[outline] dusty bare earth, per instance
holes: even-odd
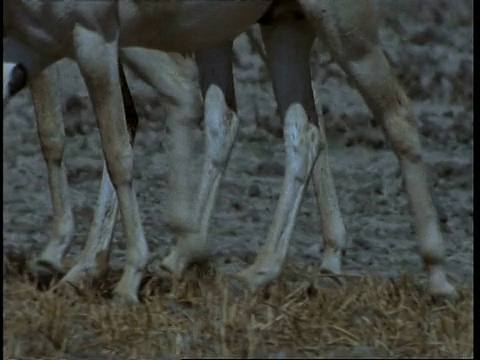
[[[462,301],[472,302],[469,292],[473,277],[473,16],[472,1],[389,1],[380,2],[385,14],[381,35],[384,48],[413,102],[414,111],[423,139],[424,156],[447,247],[448,268],[454,282],[466,290]],[[421,282],[424,278],[406,197],[400,180],[398,162],[361,98],[349,85],[344,73],[319,46],[313,54],[315,90],[318,108],[326,118],[330,157],[340,204],[351,245],[344,259],[344,270],[349,273],[396,277],[407,272]],[[279,123],[270,82],[265,66],[244,35],[236,41],[235,79],[242,130],[220,189],[210,233],[215,245],[215,264],[221,268],[233,270],[245,267],[252,259],[265,238],[280,190],[283,172],[283,144],[281,139],[261,129],[258,125],[267,124],[274,129]],[[41,155],[29,92],[25,91],[4,109],[4,249],[33,254],[46,244],[51,211],[46,169]],[[167,168],[164,147],[165,135],[162,117],[165,112],[154,91],[135,78],[128,77],[141,118],[136,145],[135,179],[146,236],[154,252],[150,263],[155,264],[165,253],[172,240],[165,223],[164,190]],[[63,98],[67,135],[66,158],[76,219],[76,235],[69,259],[74,259],[82,245],[92,218],[102,167],[102,156],[98,133],[83,83],[79,81],[75,93],[66,91]],[[295,269],[318,265],[322,249],[321,226],[311,186],[302,204],[289,251],[289,261]],[[40,303],[47,295],[37,293],[16,277],[7,278],[4,282],[5,297],[4,322],[12,325],[24,321],[34,323],[27,315],[19,316],[27,308],[37,315],[42,313]],[[115,234],[112,267],[118,270],[124,251],[123,236],[118,222]],[[456,342],[449,351],[434,353],[438,356],[473,356]],[[8,356],[29,356],[28,351],[7,341],[3,341]],[[56,344],[53,353],[46,349],[42,356],[66,356],[68,349]],[[72,64],[64,62],[66,79],[79,78],[77,71]],[[384,354],[394,356],[416,356],[415,351],[395,352],[392,347]],[[289,344],[282,356],[299,354],[319,357],[319,352],[289,352]],[[471,321],[455,323],[458,331],[471,331]],[[220,347],[200,354],[227,355],[226,348]],[[431,344],[418,354],[433,356],[435,346]],[[344,356],[362,356],[348,350],[351,343],[339,341],[348,349]],[[88,305],[75,304],[82,311],[93,311]],[[26,286],[29,296],[15,294]],[[469,311],[463,302],[456,311]],[[185,351],[178,354],[194,356],[199,353]],[[199,165],[191,175],[199,174],[201,157]],[[406,297],[412,286],[405,286]],[[231,350],[231,354],[249,354]]]

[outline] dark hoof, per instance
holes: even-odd
[[[57,283],[66,273],[62,270],[45,261],[39,260],[37,261],[33,261],[28,267],[28,273],[31,278],[37,283],[37,287],[44,290],[49,288],[53,283]]]

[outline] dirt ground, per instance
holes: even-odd
[[[385,50],[413,102],[414,113],[423,138],[424,158],[446,242],[448,269],[453,281],[461,288],[466,288],[458,309],[450,311],[452,316],[472,302],[473,254],[473,20],[472,1],[388,1],[379,2],[384,15],[381,38]],[[351,244],[344,258],[344,269],[347,273],[366,274],[390,278],[407,272],[422,283],[424,276],[421,261],[416,252],[416,238],[401,181],[398,162],[361,98],[349,85],[345,74],[318,45],[312,55],[315,94],[318,108],[326,118],[329,153],[341,210]],[[259,124],[268,123],[271,128],[278,127],[279,122],[270,82],[264,65],[246,37],[242,35],[235,43],[235,82],[242,129],[220,189],[210,233],[215,245],[215,263],[218,268],[234,270],[248,266],[263,242],[272,219],[282,183],[284,150],[282,139],[260,128]],[[4,232],[4,250],[33,254],[45,246],[52,213],[46,171],[39,145],[30,95],[26,90],[4,109]],[[137,79],[128,77],[141,119],[135,147],[135,181],[146,235],[153,253],[150,263],[155,264],[166,252],[172,240],[165,223],[165,184],[167,168],[163,143],[166,136],[161,118],[165,112],[153,90]],[[69,260],[75,259],[87,235],[99,187],[103,160],[98,133],[84,86],[80,81],[75,93],[66,91],[63,98],[67,134],[66,155],[72,201],[76,218],[76,233]],[[311,185],[301,206],[290,247],[288,260],[293,268],[308,268],[312,274],[322,255],[321,225]],[[39,317],[42,301],[48,303],[53,295],[35,292],[32,287],[16,277],[4,280],[4,321],[8,324],[33,321],[30,315],[19,315],[26,307]],[[462,349],[458,342],[446,352],[431,352],[435,346],[431,344],[420,353],[426,356],[474,356],[469,343]],[[119,222],[115,231],[112,268],[119,269],[124,252],[123,236]],[[472,326],[469,313],[464,324],[457,318],[451,322],[467,338]],[[95,311],[107,305],[100,302],[93,306],[78,303],[78,299],[73,302],[78,311]],[[12,342],[4,340],[4,348],[10,356],[28,356],[28,350],[12,350]],[[79,78],[78,71],[70,62],[63,62],[67,80]],[[394,352],[390,346],[385,356],[415,356],[415,350]],[[318,352],[289,352],[287,344],[276,349],[287,349],[279,357],[301,354],[319,356]],[[45,349],[44,356],[66,356],[61,345],[54,345],[55,353]],[[412,285],[407,281],[403,290],[409,301],[419,298],[409,292]],[[362,292],[353,286],[342,295],[345,299]],[[379,279],[364,286],[388,289]],[[222,347],[201,354],[227,355]],[[348,351],[350,344],[342,341],[347,350],[344,356],[362,356]],[[115,310],[105,310],[105,316],[115,316]],[[381,301],[381,296],[374,294],[370,301]],[[205,303],[205,299],[197,293],[197,301]],[[197,356],[185,350],[180,355]],[[278,294],[290,294],[283,287]],[[144,352],[142,356],[150,357],[152,353]],[[244,354],[233,350],[231,354]]]

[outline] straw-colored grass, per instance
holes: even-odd
[[[356,358],[388,357],[403,358],[421,357],[462,358],[473,357],[473,294],[471,289],[461,288],[459,297],[455,301],[433,300],[407,275],[395,280],[372,277],[348,277],[344,287],[320,287],[324,279],[316,269],[296,269],[289,266],[279,280],[265,291],[254,296],[243,294],[231,279],[212,272],[202,275],[196,270],[189,271],[185,279],[174,284],[167,280],[151,278],[143,285],[140,304],[132,306],[115,304],[108,297],[108,293],[120,274],[115,272],[95,291],[81,295],[64,292],[41,291],[23,275],[9,275],[4,281],[4,358],[129,359],[165,359],[185,357],[259,357],[267,358],[304,357],[312,358],[331,357]]]

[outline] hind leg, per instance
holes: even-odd
[[[162,99],[168,108],[167,124],[168,134],[166,141],[168,158],[167,206],[168,225],[175,235],[174,239],[176,243],[169,257],[171,261],[171,266],[166,265],[163,259],[161,266],[173,273],[181,272],[192,254],[183,254],[175,250],[183,243],[191,240],[194,244],[199,235],[195,210],[197,205],[194,201],[194,177],[192,173],[194,154],[193,145],[200,115],[201,105],[199,94],[195,85],[197,71],[193,61],[182,56],[151,50],[130,48],[122,50],[122,58],[128,66],[136,75],[154,88]],[[200,251],[191,250],[201,256]],[[162,71],[158,71],[158,67],[162,67]],[[151,67],[154,62],[156,67]]]
[[[280,35],[288,39],[292,36],[309,37],[313,36],[313,31],[305,23],[303,32],[289,32],[282,34],[281,25],[277,25],[277,29],[269,32],[269,26],[262,26],[263,37],[273,59],[267,59],[272,73],[276,99],[282,116],[285,116],[288,106],[295,101],[300,101],[309,117],[311,123],[318,123],[320,137],[321,149],[312,173],[314,189],[322,224],[323,242],[323,258],[321,264],[321,272],[336,274],[341,273],[341,258],[346,246],[346,232],[339,206],[337,196],[329,162],[324,120],[322,115],[317,113],[310,78],[305,60],[300,56],[292,56],[289,52],[296,52],[297,46],[292,45],[289,50],[288,43],[276,37]],[[296,83],[294,88],[287,86],[288,78],[285,74],[289,71],[293,74],[295,70],[296,79],[292,79],[291,83]],[[306,52],[309,45],[304,45]],[[298,21],[304,22],[303,18]],[[279,35],[275,35],[277,31]]]
[[[55,89],[56,67],[50,67],[30,81],[30,88],[37,121],[37,128],[42,151],[48,172],[48,181],[54,216],[48,243],[42,253],[29,264],[30,271],[39,275],[46,271],[51,272],[63,273],[62,261],[72,242],[74,229],[74,221],[72,207],[68,197],[68,183],[65,165],[63,160],[65,135],[61,109]]]
[[[339,205],[334,182],[330,167],[327,148],[320,153],[315,165],[312,174],[317,204],[320,214],[322,226],[323,240],[323,257],[320,269],[323,273],[332,274],[341,274],[342,258],[343,254],[347,247],[346,232]],[[325,133],[323,120],[319,122],[319,126],[323,127],[322,132]]]
[[[262,33],[267,51],[268,67],[272,78],[275,94],[284,123],[285,159],[285,174],[281,195],[278,202],[273,222],[270,228],[266,241],[253,265],[241,272],[238,277],[253,291],[271,282],[280,274],[286,257],[296,218],[307,182],[309,178],[318,155],[326,149],[326,140],[323,127],[319,127],[311,88],[310,65],[310,50],[314,39],[312,30],[305,20],[287,19],[262,27]]]
[[[235,111],[235,97],[233,85],[233,76],[231,56],[233,43],[229,42],[216,48],[198,52],[196,58],[200,74],[200,83],[204,97],[204,116],[206,140],[206,145],[203,169],[198,192],[194,202],[193,213],[195,232],[181,232],[185,222],[176,220],[177,241],[169,255],[162,261],[162,267],[178,277],[190,263],[207,259],[211,251],[207,234],[209,222],[211,218],[218,189],[222,176],[226,168],[239,128],[239,121]],[[192,208],[191,204],[186,206]]]
[[[208,245],[207,232],[219,183],[230,154],[238,129],[238,117],[229,109],[235,106],[231,57],[231,42],[222,46],[197,53],[197,64],[200,72],[202,92],[205,98],[204,112],[206,136],[206,154],[200,186],[198,192],[194,191],[191,173],[191,161],[193,157],[192,139],[197,126],[200,109],[200,100],[194,87],[196,74],[188,59],[150,50],[140,50],[131,48],[122,50],[122,58],[135,74],[153,87],[165,101],[169,107],[168,126],[169,130],[168,145],[169,158],[168,205],[169,224],[175,236],[175,243],[168,256],[160,263],[164,269],[178,277],[191,262],[204,260],[208,257],[210,250]],[[160,72],[151,69],[150,61],[146,61],[145,52],[150,52],[150,58],[155,58],[155,62],[162,64],[164,71]]]
[[[427,183],[426,175],[421,153],[420,137],[415,124],[409,99],[395,77],[379,43],[378,34],[378,25],[375,9],[372,2],[364,0],[346,1],[332,0],[328,1],[300,0],[301,3],[335,58],[355,84],[376,119],[382,126],[399,161],[419,241],[419,252],[426,266],[429,282],[429,291],[433,294],[450,295],[455,293],[455,289],[448,282],[445,269],[445,248],[436,213]]]

